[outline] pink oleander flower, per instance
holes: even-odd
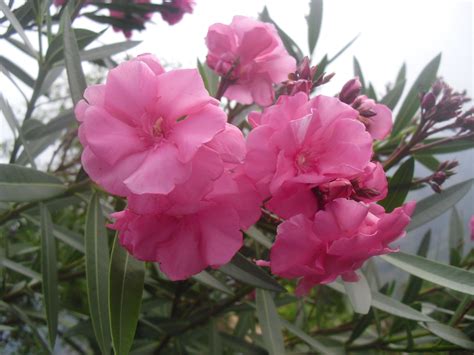
[[[86,89],[83,100],[78,103],[75,109],[76,116],[80,124],[79,137],[84,149],[82,160],[84,168],[91,178],[111,193],[122,196],[133,194],[167,194],[173,191],[176,186],[185,182],[191,177],[193,160],[199,149],[211,140],[226,127],[226,115],[219,107],[217,101],[209,96],[197,70],[174,70],[165,72],[156,58],[151,55],[143,55],[124,63],[110,71],[105,84],[91,86]]]
[[[307,293],[314,285],[330,283],[340,276],[346,281],[350,282],[358,279],[355,271],[360,268],[367,259],[373,256],[390,253],[397,251],[388,245],[405,235],[405,229],[409,222],[415,206],[415,202],[410,202],[390,213],[386,213],[381,205],[369,204],[341,198],[334,200],[326,205],[324,210],[318,211],[312,219],[308,218],[302,215],[295,216],[279,225],[276,240],[271,250],[270,257],[270,264],[272,273],[285,278],[299,278],[297,294],[302,295]]]
[[[358,111],[332,97],[318,96],[310,100],[307,95],[301,92],[292,97],[281,96],[276,104],[268,108],[262,113],[250,113],[249,120],[255,127],[250,133],[247,140],[247,154],[245,168],[247,175],[254,180],[264,199],[271,198],[266,206],[281,217],[288,218],[301,212],[310,218],[320,207],[314,189],[321,185],[345,178],[344,185],[362,179],[369,188],[380,189],[379,193],[383,194],[386,188],[386,181],[383,172],[378,165],[369,163],[372,156],[372,139],[362,123],[358,121]]]
[[[158,262],[162,271],[172,280],[181,280],[198,273],[209,266],[218,267],[229,262],[242,245],[242,235],[241,230],[245,230],[257,221],[260,215],[260,197],[251,181],[242,173],[240,168],[245,151],[244,139],[240,131],[235,127],[228,125],[225,131],[217,135],[211,144],[212,148],[204,146],[199,149],[193,162],[191,178],[167,195],[146,194],[129,196],[128,210],[113,214],[116,222],[110,227],[119,231],[120,242],[136,259]],[[207,184],[207,180],[219,176],[211,185]],[[229,156],[230,150],[237,150],[237,155]]]
[[[226,25],[218,23],[211,26],[208,31],[206,42],[209,52],[207,56],[207,63],[209,67],[225,78],[228,84],[223,96],[244,104],[250,104],[254,102],[262,106],[269,106],[273,101],[274,95],[273,84],[282,82],[287,79],[289,73],[294,72],[296,68],[296,60],[287,53],[273,25],[242,16],[235,16],[230,25]]]
[[[162,17],[164,21],[168,22],[169,25],[173,25],[179,22],[183,17],[185,13],[193,13],[193,7],[195,4],[195,0],[168,0],[163,2],[163,7],[160,11]]]
[[[135,27],[140,30],[144,28],[144,23],[150,20],[153,14],[154,13],[136,13],[138,12],[131,13],[125,12],[118,10],[114,10],[110,9],[110,16],[117,19],[121,20],[125,20],[131,23]],[[132,29],[126,29],[115,26],[113,26],[113,30],[116,32],[122,31],[127,39],[132,37]],[[147,4],[151,2],[151,0],[132,0],[131,3],[136,4]],[[113,0],[112,2],[120,3],[120,1]]]
[[[339,99],[343,102],[350,105],[359,112],[359,119],[367,128],[367,129],[374,139],[381,140],[385,138],[391,131],[393,123],[392,120],[392,111],[386,106],[378,103],[364,95],[360,95],[362,86],[358,77],[357,77],[347,82],[343,87],[339,95]]]

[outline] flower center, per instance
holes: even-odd
[[[157,138],[162,138],[163,136],[163,118],[161,117],[159,117],[154,123],[152,127],[152,135]]]

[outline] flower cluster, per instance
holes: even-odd
[[[208,95],[197,70],[174,70],[165,72],[155,57],[144,54],[111,70],[104,85],[90,86],[84,93],[85,99],[76,105],[76,116],[80,122],[79,137],[84,148],[82,163],[89,176],[110,193],[128,198],[127,210],[112,215],[116,220],[111,227],[119,231],[120,243],[139,259],[159,262],[164,273],[174,280],[184,279],[199,272],[208,266],[219,266],[228,262],[243,244],[240,229],[246,229],[260,217],[259,197],[251,182],[242,172],[242,163],[245,156],[245,142],[242,134],[237,128],[226,123],[226,118],[217,101]]]
[[[293,96],[281,96],[276,104],[259,113],[255,112],[249,115],[249,121],[254,127],[247,139],[248,151],[244,170],[255,183],[266,202],[265,206],[269,211],[286,220],[278,227],[277,239],[271,250],[269,266],[274,274],[289,278],[302,278],[297,292],[306,293],[313,284],[331,282],[341,275],[345,280],[354,281],[357,277],[355,272],[367,258],[392,251],[388,245],[403,234],[414,207],[411,203],[388,214],[376,202],[382,200],[387,195],[387,181],[383,169],[379,163],[370,161],[373,155],[372,144],[374,138],[382,139],[390,131],[390,127],[382,129],[372,129],[385,125],[385,112],[391,113],[385,106],[369,102],[370,109],[377,112],[368,124],[361,119],[362,112],[336,98],[319,95],[311,99],[302,91]],[[354,100],[369,101],[365,97],[354,95]],[[389,115],[387,122],[392,122]]]
[[[403,235],[415,203],[409,203],[389,213],[376,203],[387,196],[387,181],[381,164],[373,160],[373,139],[383,139],[391,130],[391,111],[360,94],[360,83],[356,78],[345,85],[338,97],[318,96],[310,99],[309,95],[314,86],[314,72],[306,59],[296,70],[295,61],[285,50],[273,26],[243,17],[235,17],[230,26],[220,24],[212,25],[206,39],[209,49],[207,64],[221,75],[222,92],[230,99],[267,106],[274,100],[275,89],[282,93],[274,104],[265,108],[263,112],[253,112],[247,117],[253,128],[245,140],[240,130],[226,122],[226,115],[216,99],[209,96],[197,71],[184,69],[165,71],[153,55],[142,55],[111,70],[105,84],[88,87],[75,109],[80,124],[79,137],[84,147],[82,158],[83,166],[91,178],[109,192],[127,198],[128,208],[111,216],[116,220],[110,227],[118,231],[121,244],[138,259],[160,263],[161,270],[173,280],[185,279],[209,266],[217,267],[229,262],[242,245],[242,232],[260,219],[261,209],[282,219],[268,262],[259,263],[270,266],[273,274],[283,277],[300,279],[298,293],[306,293],[314,284],[331,282],[339,276],[348,281],[357,281],[355,271],[371,256],[392,252],[391,243]],[[286,78],[286,82],[278,88],[273,87]]]
[[[174,25],[180,21],[186,13],[192,13],[195,4],[194,0],[163,0],[161,4],[154,4],[149,0],[131,0],[127,1],[113,0],[101,0],[94,2],[90,0],[85,0],[82,5],[87,5],[92,3],[99,8],[108,8],[110,17],[109,21],[113,24],[113,28],[115,32],[123,32],[126,38],[131,38],[132,34],[132,30],[143,30],[145,27],[145,23],[151,20],[154,11],[160,12],[162,19],[170,25]],[[53,0],[54,5],[58,7],[65,5],[68,0]]]

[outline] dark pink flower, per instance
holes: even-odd
[[[397,250],[390,248],[390,243],[405,235],[405,228],[408,224],[415,205],[413,201],[389,213],[385,213],[384,208],[376,204],[370,204],[339,198],[329,203],[311,219],[301,215],[295,216],[279,225],[276,241],[272,247],[270,257],[271,272],[284,278],[298,278],[299,282],[297,290],[297,294],[306,294],[316,284],[330,283],[340,276],[347,281],[358,281],[355,271],[361,267],[366,260],[372,256],[386,254]]]
[[[266,206],[281,217],[288,218],[301,212],[310,218],[316,212],[320,204],[313,188],[342,179],[346,180],[340,184],[348,187],[354,179],[361,178],[367,171],[372,153],[372,138],[366,131],[364,125],[357,120],[358,112],[333,97],[319,96],[309,100],[306,94],[300,92],[291,97],[281,96],[276,104],[268,108],[262,113],[252,113],[248,118],[255,127],[250,133],[247,140],[247,154],[245,168],[247,175],[254,180],[264,198],[271,198]]]
[[[153,14],[152,12],[148,13],[141,13],[135,12],[131,13],[125,12],[118,10],[110,10],[110,16],[120,20],[124,20],[130,23],[134,28],[143,29],[144,27],[144,23],[150,20]],[[117,26],[113,26],[114,31],[118,32],[122,31],[126,38],[131,38],[132,34],[132,29],[127,29],[121,28]],[[131,3],[136,4],[147,4],[151,2],[151,0],[132,0]],[[124,2],[114,0],[111,2],[119,4]]]
[[[470,220],[470,230],[471,240],[474,240],[474,216],[472,216]]]
[[[176,70],[165,72],[157,60],[152,55],[144,55],[120,65],[109,72],[106,83],[89,87],[84,94],[85,100],[80,101],[76,107],[76,115],[81,124],[79,130],[79,138],[84,147],[82,158],[84,168],[91,178],[111,193],[123,196],[133,194],[168,194],[178,185],[187,181],[191,176],[194,157],[202,146],[214,139],[216,135],[226,128],[226,114],[217,106],[218,102],[209,96],[197,70]],[[211,155],[205,155],[203,159],[211,159]]]
[[[274,95],[273,84],[281,82],[287,79],[289,73],[295,71],[296,65],[295,59],[288,54],[281,41],[273,25],[242,16],[235,16],[230,25],[226,25],[218,23],[211,26],[208,31],[206,41],[209,51],[207,58],[207,64],[220,75],[224,77],[229,85],[225,91],[224,96],[244,104],[250,104],[254,102],[265,107],[273,102]]]
[[[193,7],[195,4],[195,0],[167,0],[163,2],[163,7],[160,11],[162,17],[164,21],[168,22],[169,25],[173,25],[179,22],[183,17],[185,13],[193,13]]]

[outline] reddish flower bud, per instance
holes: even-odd
[[[434,94],[431,92],[427,92],[423,97],[421,103],[421,108],[425,110],[429,110],[430,109],[434,106],[436,102],[436,98]]]
[[[358,77],[354,77],[356,78],[352,79],[345,84],[339,94],[339,100],[347,104],[351,104],[360,94],[362,86],[360,81]]]

